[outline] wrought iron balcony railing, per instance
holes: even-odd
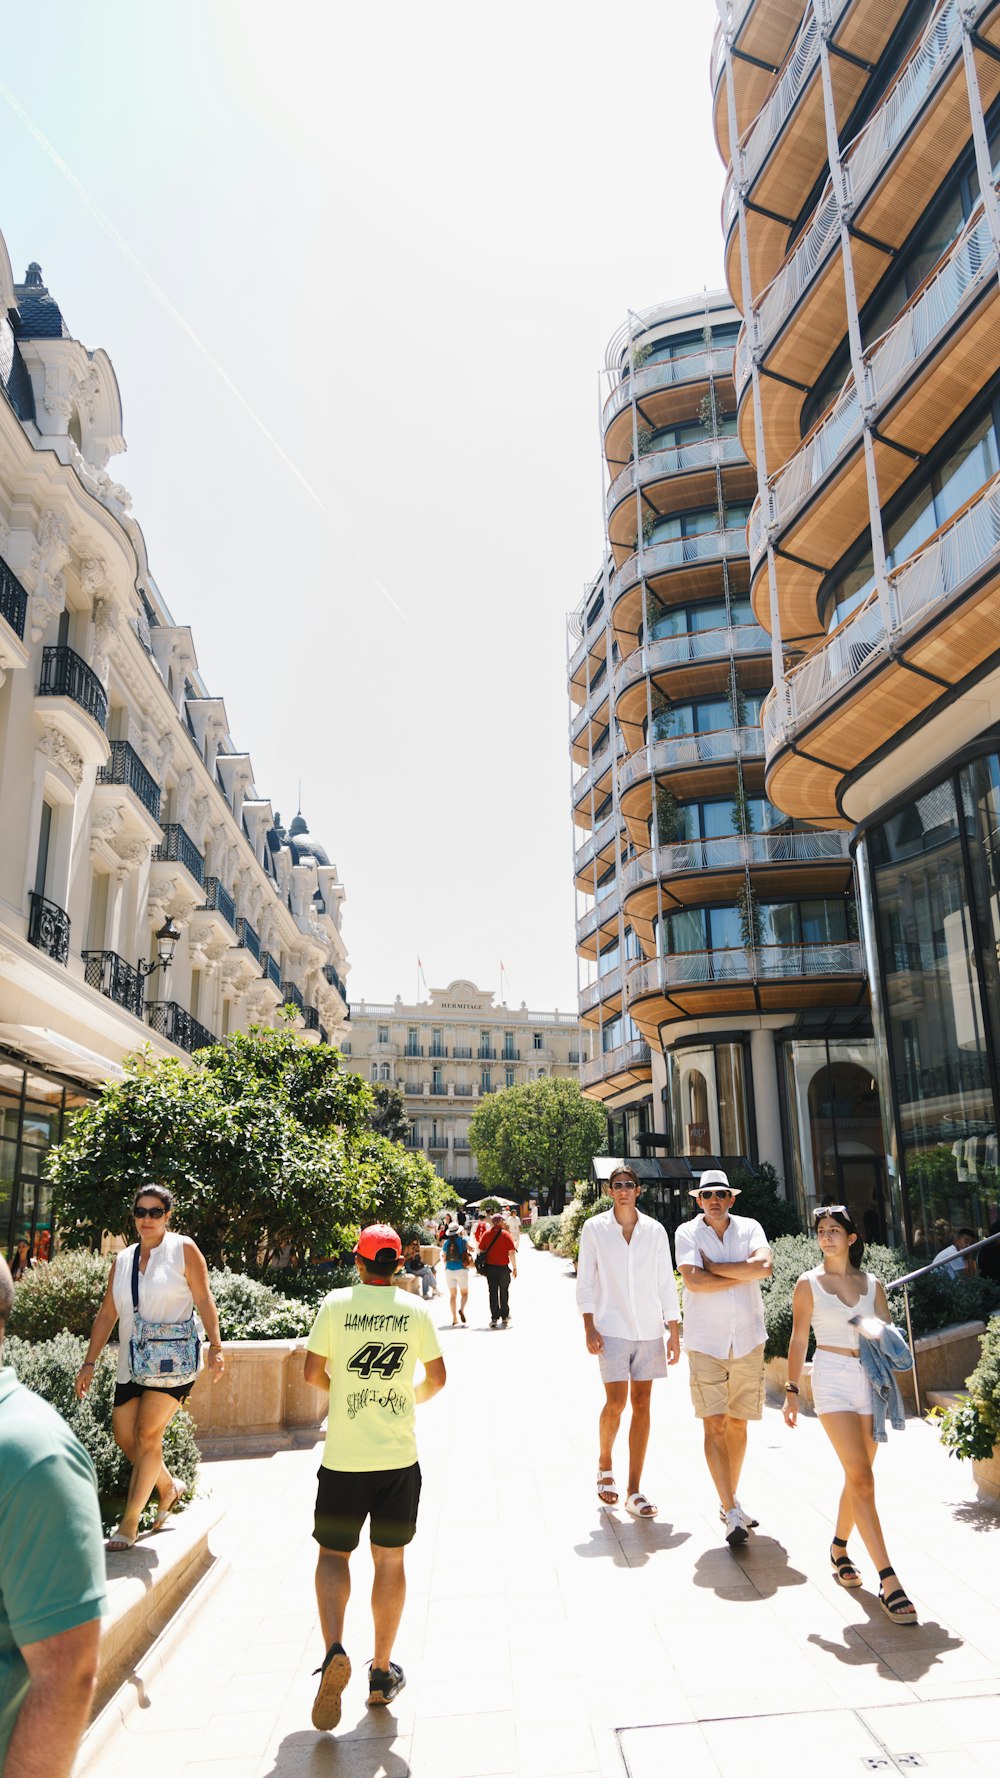
[[[23,640],[27,601],[27,593],[5,561],[0,558],[0,615],[16,633],[19,639]]]
[[[161,801],[160,789],[137,753],[129,743],[124,741],[111,742],[111,755],[109,761],[98,769],[97,783],[125,786],[130,789],[155,820],[159,820]]]
[[[41,671],[38,692],[40,696],[65,696],[76,704],[104,731],[107,713],[107,697],[100,680],[86,662],[71,648],[64,646],[47,646],[43,648]]]
[[[146,1010],[147,1022],[151,1029],[166,1040],[191,1053],[215,1043],[215,1036],[176,1001],[155,1001],[147,1003]]]
[[[311,1005],[303,1005],[302,1012],[306,1030],[320,1031],[320,1021],[318,1009]]]
[[[259,937],[252,925],[244,916],[238,916],[235,925],[237,945],[248,950],[255,960],[262,961],[262,951]]]
[[[453,1046],[453,1058],[460,1060],[470,1060],[472,1057],[472,1051],[471,1047],[463,1046]]]
[[[55,961],[63,965],[68,963],[71,923],[68,915],[61,907],[33,891],[30,896],[30,907],[28,929],[28,942]]]
[[[300,1013],[305,1013],[305,1002],[301,991],[296,984],[290,981],[286,981],[281,984],[284,1003],[294,1005]]]
[[[205,878],[205,900],[202,906],[204,911],[217,911],[231,928],[236,931],[236,914],[234,900],[218,877],[210,876]]]
[[[81,953],[85,968],[85,982],[138,1019],[143,1018],[145,981],[136,969],[114,951],[86,950]]]
[[[182,826],[176,823],[168,823],[163,826],[163,840],[153,851],[153,859],[160,861],[181,863],[199,886],[204,886],[204,860],[193,841]]]
[[[262,975],[276,987],[281,988],[282,983],[281,978],[280,960],[270,952],[263,952],[261,956],[262,970]]]

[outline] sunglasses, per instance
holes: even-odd
[[[612,1190],[620,1189],[639,1190],[637,1182],[630,1178],[622,1176],[614,1178],[609,1182]]]
[[[716,1199],[720,1200],[728,1198],[733,1195],[730,1188],[714,1187],[701,1189],[698,1194],[701,1199]]]
[[[814,1221],[818,1221],[824,1217],[838,1214],[850,1218],[850,1212],[845,1205],[824,1205],[814,1209],[812,1213]]]
[[[160,1220],[168,1214],[164,1207],[158,1205],[153,1207],[139,1205],[133,1211],[134,1219],[149,1219]]]

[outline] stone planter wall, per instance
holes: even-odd
[[[288,1446],[311,1434],[318,1438],[326,1415],[324,1394],[304,1382],[305,1340],[299,1340],[225,1342],[225,1374],[214,1384],[207,1369],[200,1373],[188,1402],[198,1443],[204,1455]]]
[[[977,1487],[977,1492],[980,1499],[1000,1503],[1000,1445],[994,1446],[992,1457],[980,1460],[974,1458],[972,1466],[973,1477]]]
[[[976,1321],[953,1326],[918,1338],[915,1343],[922,1401],[925,1405],[927,1392],[961,1389],[978,1362],[980,1354],[980,1338],[985,1329],[984,1322]],[[768,1400],[775,1405],[781,1405],[787,1374],[787,1360],[782,1357],[769,1360],[765,1366],[765,1386]],[[800,1411],[814,1413],[811,1380],[811,1363],[804,1367],[800,1388]],[[915,1400],[912,1372],[897,1373],[902,1395],[908,1411],[914,1411]]]

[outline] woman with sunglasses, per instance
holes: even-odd
[[[189,1319],[196,1306],[210,1339],[209,1360],[213,1382],[223,1374],[224,1362],[217,1311],[211,1292],[206,1261],[193,1240],[168,1227],[173,1198],[166,1187],[153,1183],[139,1188],[132,1205],[138,1240],[114,1257],[103,1301],[95,1319],[86,1357],[75,1382],[76,1395],[82,1399],[93,1379],[95,1365],[115,1326],[119,1322],[119,1356],[112,1422],[114,1440],[134,1467],[122,1521],[106,1545],[109,1551],[123,1551],[135,1544],[141,1515],[154,1490],[160,1510],[152,1530],[161,1530],[184,1490],[164,1468],[162,1441],[169,1422],[190,1393],[193,1383],[172,1387],[153,1387],[132,1381],[129,1371],[129,1344],[133,1326],[132,1276],[137,1248],[141,1283],[140,1308],[144,1320],[176,1323]]]
[[[796,1426],[800,1385],[811,1326],[817,1339],[812,1371],[812,1390],[817,1415],[843,1467],[844,1479],[830,1557],[834,1578],[847,1589],[860,1588],[863,1576],[847,1554],[847,1541],[855,1525],[879,1574],[879,1603],[887,1616],[899,1625],[915,1625],[919,1620],[890,1562],[875,1501],[873,1462],[878,1447],[873,1436],[872,1386],[860,1359],[860,1319],[874,1316],[888,1323],[890,1315],[882,1282],[861,1270],[864,1243],[845,1205],[827,1205],[813,1211],[822,1264],[799,1278],[793,1294],[793,1327],[788,1352],[788,1374],[783,1413],[787,1426]]]

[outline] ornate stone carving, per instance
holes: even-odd
[[[103,805],[94,809],[91,822],[91,844],[92,848],[104,843],[110,843],[121,830],[124,820],[124,811],[120,805]]]
[[[67,423],[71,418],[73,406],[72,392],[75,380],[64,364],[48,364],[45,369],[45,377],[43,403],[46,413]]]
[[[89,423],[93,426],[95,418],[95,405],[99,387],[96,369],[92,365],[83,375],[74,381],[71,391],[72,397],[83,410]]]
[[[81,561],[80,572],[81,586],[88,599],[94,600],[98,592],[107,582],[108,578],[107,565],[103,558],[89,555]]]
[[[147,859],[149,855],[149,842],[136,838],[117,839],[113,843],[113,848],[122,860],[124,866],[129,871],[133,870],[142,865]]]
[[[66,772],[77,786],[81,784],[83,773],[83,760],[62,732],[56,728],[50,726],[45,729],[38,744],[39,751]]]
[[[53,510],[47,510],[42,516],[30,559],[30,567],[35,577],[35,589],[32,596],[31,640],[36,643],[42,639],[53,618],[63,610],[65,603],[65,585],[64,570],[70,559],[70,547],[64,521]]]
[[[108,683],[110,659],[116,648],[119,631],[120,615],[112,597],[108,595],[94,599],[93,611],[95,628],[95,639],[93,667],[106,689]],[[95,566],[95,572],[104,570],[104,564],[91,559]],[[100,584],[104,584],[103,574]]]

